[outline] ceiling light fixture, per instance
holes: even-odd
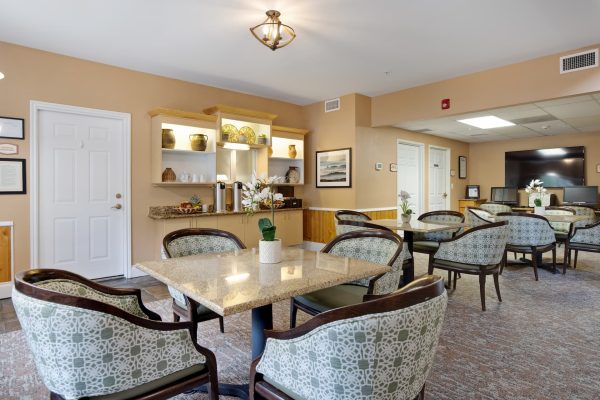
[[[0,80],[4,79],[5,75],[1,72],[0,73]]]
[[[279,18],[281,14],[279,11],[273,10],[266,11],[267,18],[264,22],[253,27],[250,30],[254,37],[273,51],[279,48],[285,47],[295,39],[296,35],[293,29],[289,26],[282,23]]]
[[[473,118],[458,120],[456,121],[469,125],[474,126],[481,129],[488,129],[497,128],[501,127],[514,126],[515,124],[509,121],[490,115],[488,116]]]
[[[249,150],[250,148],[248,144],[245,144],[228,142],[223,145],[223,146],[225,149],[236,150]]]

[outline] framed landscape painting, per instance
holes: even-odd
[[[321,188],[351,188],[351,148],[345,148],[336,150],[316,151],[316,187]]]

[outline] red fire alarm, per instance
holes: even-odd
[[[448,98],[446,99],[442,99],[441,102],[441,108],[442,110],[446,110],[450,108],[450,99]]]

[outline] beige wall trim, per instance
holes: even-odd
[[[4,282],[0,283],[0,299],[7,298],[11,297],[13,284],[14,272],[14,225],[13,221],[0,221],[0,227],[10,227],[10,256],[11,264],[10,262],[11,274],[11,278],[8,282]]]
[[[398,208],[394,206],[395,207],[387,207],[373,208],[353,209],[349,209],[353,211],[364,212],[369,212],[382,211],[395,210]],[[349,210],[345,208],[328,208],[312,207],[308,207],[308,210],[319,211],[329,211],[333,212],[341,210]]]

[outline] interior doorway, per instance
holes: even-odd
[[[428,211],[450,210],[450,191],[451,187],[449,170],[450,162],[450,149],[436,146],[429,146],[429,204]]]
[[[420,143],[401,140],[397,141],[397,162],[398,166],[397,177],[397,195],[398,219],[401,214],[399,207],[400,203],[400,194],[402,190],[408,192],[410,196],[409,202],[416,219],[423,211],[423,165],[424,145]]]

